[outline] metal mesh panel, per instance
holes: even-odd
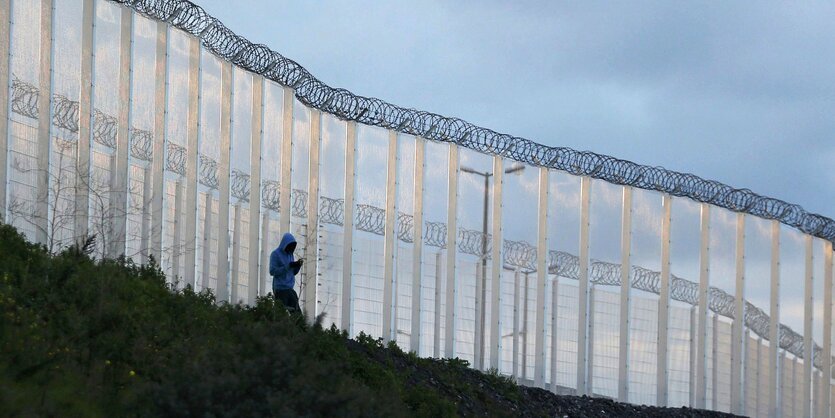
[[[396,272],[395,277],[396,283],[396,292],[394,296],[396,340],[397,344],[405,350],[410,351],[417,350],[410,345],[412,304],[413,299],[412,294],[413,276],[413,245],[398,242],[396,245]]]
[[[559,337],[557,341],[557,370],[556,381],[561,386],[576,387],[577,377],[577,365],[578,291],[576,281],[567,279],[567,275],[576,270],[570,261],[551,257],[548,264],[557,268],[548,270],[557,282],[558,293],[557,302],[557,326]],[[548,234],[550,248],[570,254],[577,254],[579,246],[580,202],[580,179],[565,173],[553,171],[549,173]]]
[[[412,321],[420,318],[412,318],[412,306],[418,297],[412,295],[415,278],[414,263],[414,240],[405,240],[400,238],[406,236],[409,230],[414,238],[414,229],[415,201],[415,166],[416,138],[406,135],[398,135],[397,141],[397,183],[395,208],[397,215],[395,222],[395,232],[394,295],[393,299],[395,338],[399,346],[411,351],[419,349],[411,346]]]
[[[779,381],[781,408],[782,416],[791,417],[795,416],[795,396],[797,392],[795,386],[794,361],[794,357],[787,357],[784,352],[781,352],[780,359],[780,369],[781,377]]]
[[[669,397],[668,402],[669,406],[684,406],[690,404],[691,371],[690,367],[691,333],[691,308],[682,304],[672,303],[670,309],[669,334],[669,372],[668,383]]]
[[[630,402],[651,405],[656,402],[656,392],[657,386],[656,382],[657,324],[658,297],[636,293],[632,299],[633,305],[630,314],[630,353],[629,386],[630,390],[629,397]]]
[[[605,287],[595,286],[593,293],[593,334],[592,338],[593,344],[593,393],[597,395],[616,398],[618,394],[619,331],[619,321],[620,313],[619,292],[613,292]]]
[[[204,51],[201,54],[200,107],[200,124],[198,154],[198,205],[202,208],[198,210],[197,231],[196,242],[201,244],[196,256],[200,261],[197,266],[196,281],[200,283],[199,290],[211,289],[218,294],[217,281],[217,252],[218,238],[220,233],[218,215],[219,196],[217,175],[217,166],[221,153],[220,123],[221,117],[221,98],[230,92],[224,91],[221,80],[221,61]]]
[[[578,290],[576,282],[564,279],[557,279],[559,291],[558,300],[558,331],[559,335],[557,351],[557,381],[558,385],[571,388],[576,387],[577,377],[577,337],[578,321],[577,317],[578,301]]]
[[[257,278],[249,276],[249,224],[251,157],[251,145],[253,140],[258,141],[258,138],[252,138],[252,123],[253,111],[252,107],[253,83],[252,76],[248,73],[236,68],[233,71],[232,109],[230,168],[230,203],[233,207],[229,214],[230,231],[232,235],[230,242],[230,281],[232,288],[230,300],[234,303],[241,301],[246,301],[250,280]]]
[[[492,210],[493,200],[492,191],[495,175],[491,157],[465,149],[460,149],[459,154],[460,172],[458,186],[457,221],[459,229],[471,231],[467,234],[459,234],[458,252],[456,256],[458,299],[461,314],[457,319],[457,333],[460,337],[462,344],[457,343],[456,350],[468,360],[474,360],[476,344],[481,343],[483,360],[489,356],[489,323],[491,311],[491,300],[487,297],[491,290],[491,269],[492,264],[489,260],[492,247],[488,238],[492,230]],[[518,219],[517,207],[505,205],[504,215]],[[478,316],[484,325],[480,340],[476,341],[476,320]],[[477,311],[476,296],[483,301]],[[502,295],[502,299],[510,298],[510,295]]]
[[[749,334],[746,334],[745,343],[745,374],[744,378],[745,398],[745,413],[750,416],[758,416],[758,397],[759,377],[760,373],[758,356],[759,350],[758,348],[759,344],[757,338],[751,338]]]
[[[617,389],[619,350],[620,301],[617,293],[604,294],[599,292],[604,288],[597,286],[595,290],[595,295],[590,306],[593,332],[591,350],[593,393],[611,397],[617,397]],[[591,195],[589,239],[589,251],[593,269],[599,261],[608,263],[619,264],[621,256],[621,222],[623,191],[622,187],[595,180],[591,184]],[[617,289],[606,289],[612,291]]]
[[[325,313],[325,325],[333,323],[340,324],[341,315],[343,272],[343,210],[345,186],[346,150],[347,127],[345,123],[329,115],[323,115],[321,121],[321,135],[319,169],[319,191],[320,195],[318,233],[319,256],[317,260],[319,277],[318,298],[318,313]]]
[[[769,381],[773,368],[769,361],[769,342],[761,339],[759,339],[759,352],[758,357],[759,363],[758,367],[760,372],[759,374],[758,389],[758,401],[757,410],[759,414],[767,414],[769,410],[769,402],[772,397],[769,393]]]
[[[263,271],[261,279],[264,280],[265,288],[261,293],[266,294],[272,292],[272,277],[268,275],[269,258],[271,253],[278,245],[284,231],[280,231],[279,218],[279,184],[282,159],[281,154],[282,143],[291,139],[283,137],[284,121],[283,115],[284,111],[284,89],[273,82],[264,81],[264,100],[263,137],[261,147],[261,177],[262,181],[259,190],[261,194],[261,239],[262,253],[260,258]]]
[[[368,224],[372,219],[381,221],[380,226],[385,218],[385,211],[381,210],[374,218],[359,218],[355,221],[353,274],[354,286],[355,333],[363,332],[377,336],[382,336],[384,262],[383,251],[384,241],[381,233],[377,235],[369,232]],[[377,208],[384,208],[386,196],[386,176],[388,137],[386,132],[380,129],[362,126],[358,128],[356,174],[357,172],[356,191],[357,202]],[[358,213],[363,210],[358,208]]]
[[[715,351],[717,356],[716,361],[716,382],[717,386],[716,391],[716,398],[714,404],[714,410],[729,412],[731,403],[730,397],[731,387],[731,324],[721,319],[717,323],[717,346]]]
[[[10,168],[9,173],[9,197],[8,222],[17,228],[30,240],[35,240],[36,225],[32,222],[27,220],[26,215],[34,212],[34,203],[38,196],[36,171],[37,161],[37,128],[30,125],[31,121],[24,122],[15,120],[14,116],[10,122],[9,155]]]

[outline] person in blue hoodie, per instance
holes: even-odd
[[[295,281],[295,275],[299,273],[304,260],[295,261],[293,253],[296,248],[297,244],[296,240],[291,233],[285,233],[282,238],[278,247],[271,253],[269,274],[273,277],[273,294],[276,299],[280,300],[289,311],[294,312],[300,312],[298,296],[294,289]]]

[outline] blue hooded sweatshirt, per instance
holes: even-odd
[[[270,274],[273,278],[273,291],[275,294],[278,290],[293,289],[295,282],[295,275],[300,271],[300,266],[291,267],[290,263],[294,262],[293,249],[294,251],[297,243],[294,237],[291,233],[285,233],[283,236],[279,245],[271,254],[270,259]],[[288,247],[292,244],[292,248],[288,252]]]

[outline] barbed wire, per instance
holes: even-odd
[[[94,109],[93,114],[93,127],[92,125],[93,139],[95,142],[113,150],[117,149],[117,138],[118,122],[116,117],[106,114],[98,109]]]
[[[130,148],[131,156],[137,159],[148,162],[152,161],[153,157],[153,133],[147,130],[135,128],[130,128],[130,135],[131,139],[130,144]]]
[[[78,132],[79,128],[79,103],[70,99],[65,96],[57,94],[53,96],[53,122],[54,126],[61,128],[74,133]]]
[[[11,107],[13,112],[32,118],[38,119],[39,88],[34,85],[19,79],[15,75],[12,85]],[[70,99],[63,95],[54,94],[52,103],[53,125],[72,133],[79,133],[79,102]],[[98,109],[94,109],[93,124],[93,139],[98,143],[113,150],[117,148],[117,140],[118,120],[113,116],[105,113]],[[130,150],[131,156],[137,159],[148,162],[152,160],[153,152],[153,133],[147,130],[130,127]],[[65,137],[65,141],[76,138]]]
[[[202,154],[198,155],[198,182],[210,189],[218,189],[217,166],[217,162],[214,160]]]
[[[299,189],[291,189],[290,197],[291,205],[291,215],[298,217],[307,217],[307,203],[308,197],[307,192]]]
[[[277,212],[279,209],[279,197],[280,189],[279,182],[274,180],[264,180],[262,183],[261,191],[262,195],[261,200],[263,208]]]
[[[149,17],[166,22],[199,38],[204,48],[223,59],[294,90],[296,97],[307,106],[329,113],[342,119],[380,127],[441,142],[449,142],[484,153],[498,155],[528,164],[556,169],[580,176],[588,176],[617,184],[662,192],[769,219],[774,219],[814,236],[835,242],[835,221],[827,217],[805,211],[801,206],[754,193],[748,189],[737,189],[716,181],[703,179],[693,174],[677,172],[660,167],[643,166],[633,162],[586,151],[579,151],[564,147],[549,147],[524,138],[499,133],[459,119],[391,104],[379,99],[356,95],[345,89],[331,87],[318,79],[299,64],[264,45],[255,44],[235,33],[199,6],[185,0],[110,0],[125,5]]]
[[[167,147],[166,170],[171,171],[185,177],[186,161],[186,148],[172,142],[167,142]]]
[[[230,183],[231,195],[243,202],[249,202],[250,186],[250,175],[236,169],[231,170]]]
[[[320,199],[319,208],[319,221],[322,223],[343,226],[344,222],[344,199],[334,199],[322,196]]]
[[[38,119],[39,115],[38,105],[39,99],[39,91],[37,87],[32,84],[25,82],[14,76],[12,81],[11,102],[11,111],[21,115],[36,119]]]

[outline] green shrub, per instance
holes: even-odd
[[[271,297],[259,297],[253,307],[216,303],[213,293],[174,289],[153,260],[143,267],[127,259],[99,261],[88,256],[93,240],[52,257],[44,248],[27,242],[14,228],[0,224],[0,416],[332,416],[456,416],[456,398],[425,381],[430,372],[454,390],[471,391],[456,374],[473,372],[466,361],[457,359],[440,361],[419,358],[413,353],[405,353],[395,344],[362,333],[353,341],[335,327],[323,329],[319,321],[310,326],[301,316],[291,315]]]

